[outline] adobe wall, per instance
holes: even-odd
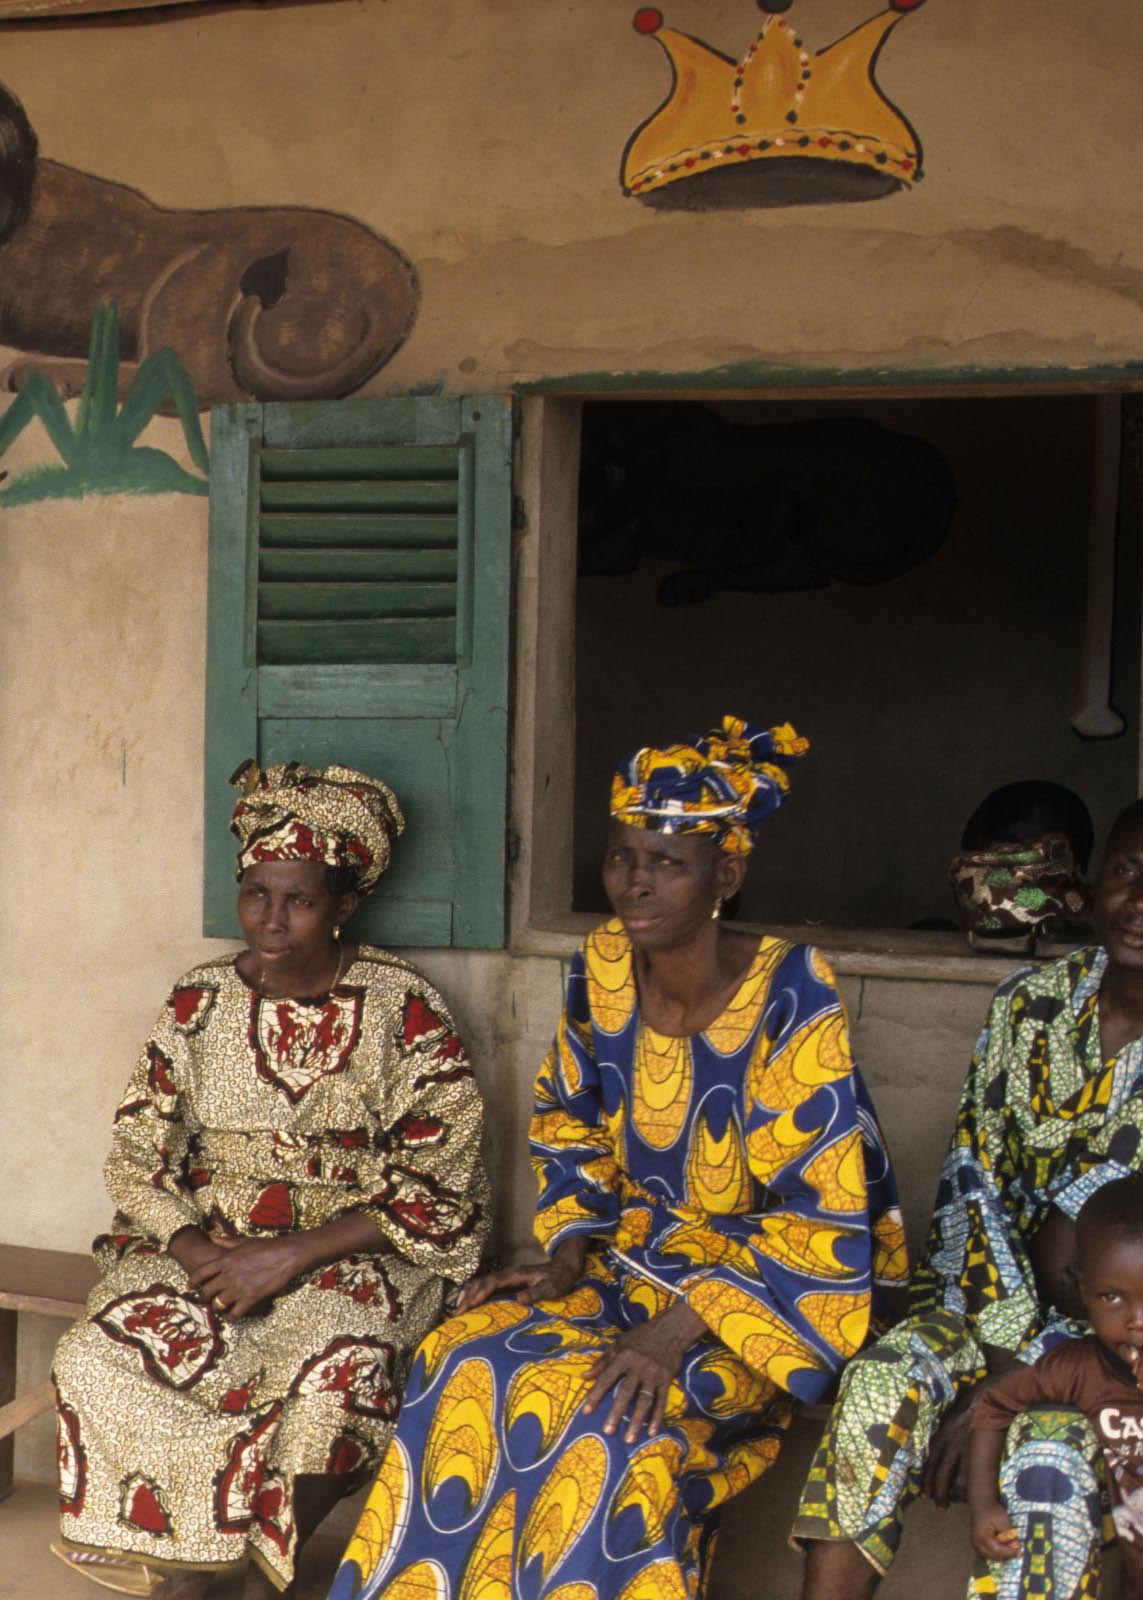
[[[1078,8],[1066,0],[933,0],[901,23],[883,53],[879,80],[923,136],[928,176],[916,190],[864,205],[660,215],[621,194],[616,175],[625,141],[668,89],[661,49],[632,30],[626,0],[539,6],[524,0],[340,0],[328,5],[195,13],[152,24],[4,32],[3,79],[22,98],[46,156],[136,187],[164,206],[314,205],[352,214],[399,243],[420,273],[421,305],[410,339],[370,385],[371,393],[423,387],[476,391],[588,374],[622,388],[627,374],[714,374],[747,389],[787,369],[1118,368],[1143,356],[1143,195],[1137,178],[1137,86],[1143,61],[1143,10],[1132,0]],[[199,926],[206,503],[187,495],[46,502],[0,515],[0,591],[6,598],[0,681],[3,924],[0,936],[1,1233],[12,1241],[80,1250],[107,1219],[99,1174],[112,1110],[144,1033],[173,976],[209,951]],[[986,989],[870,978],[849,984],[860,1052],[899,1156],[915,1229],[921,1223]],[[464,1024],[512,1175],[499,1202],[507,1247],[524,1244],[528,1189],[520,1151],[529,1084],[557,1012],[561,963],[553,957],[425,955]],[[758,27],[747,0],[669,0],[667,20],[736,55]],[[799,22],[816,48],[867,16],[863,0],[799,0]],[[45,1426],[22,1434],[18,1470],[48,1478],[53,1460]],[[3,462],[8,471],[53,457],[35,424]],[[52,1329],[25,1322],[26,1357],[42,1376]],[[178,426],[158,421],[144,441],[182,455]],[[61,293],[84,294],[59,260]]]

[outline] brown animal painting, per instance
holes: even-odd
[[[173,348],[187,369],[201,409],[227,400],[340,398],[358,389],[390,359],[412,329],[418,306],[418,283],[413,266],[398,248],[368,227],[341,214],[300,207],[252,207],[197,210],[164,208],[130,187],[39,157],[36,136],[17,98],[0,85],[0,343],[29,353],[0,375],[5,387],[17,390],[31,371],[42,371],[65,397],[82,389],[93,306],[113,303],[118,309],[122,382],[129,385],[136,365],[161,347]]]

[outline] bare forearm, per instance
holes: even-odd
[[[319,1227],[281,1236],[289,1245],[296,1264],[294,1276],[306,1273],[351,1255],[365,1253],[377,1255],[394,1253],[394,1248],[381,1232],[370,1214],[364,1211],[349,1213]]]
[[[998,1482],[1000,1465],[1006,1434],[1002,1431],[977,1429],[973,1431],[970,1441],[967,1481],[967,1498],[971,1509],[975,1512],[997,1504],[999,1499]]]

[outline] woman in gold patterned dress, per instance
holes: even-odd
[[[445,1003],[417,970],[398,958],[341,936],[341,927],[381,875],[404,818],[386,785],[343,768],[248,765],[235,776],[243,791],[231,826],[240,839],[238,909],[247,949],[197,966],[174,985],[116,1115],[106,1179],[118,1213],[94,1248],[102,1274],[82,1318],[57,1351],[61,1541],[52,1549],[77,1571],[118,1592],[184,1600],[204,1596],[212,1573],[248,1560],[245,1600],[290,1590],[298,1547],[339,1497],[363,1482],[378,1462],[396,1414],[409,1353],[439,1316],[446,1281],[465,1279],[478,1263],[487,1208],[479,1151],[482,1105]]]
[[[535,1228],[548,1260],[479,1277],[462,1290],[458,1314],[428,1335],[414,1361],[398,1425],[329,1600],[688,1600],[702,1589],[720,1506],[773,1464],[796,1399],[816,1400],[867,1335],[874,1285],[904,1277],[903,1236],[888,1159],[849,1048],[844,1014],[827,964],[812,948],[725,927],[720,905],[740,888],[756,825],[785,797],[787,766],[807,748],[790,727],[758,730],[732,719],[694,744],[638,751],[614,778],[604,883],[616,917],[593,932],[572,962],[563,1015],[537,1085],[530,1146],[540,1190]]]

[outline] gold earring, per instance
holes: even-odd
[[[711,920],[718,921],[720,917],[722,904],[722,898],[717,898],[711,913]]]
[[[335,941],[340,939],[341,935],[341,930],[340,925],[334,925],[332,932],[332,936]]]

